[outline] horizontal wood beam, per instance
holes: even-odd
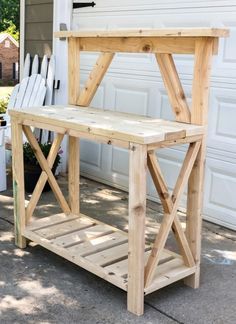
[[[135,37],[133,36],[142,37],[153,37],[151,36],[160,37],[179,37],[177,38],[186,37],[229,37],[229,29],[223,28],[211,28],[207,27],[205,28],[162,28],[154,29],[156,28],[146,29],[134,29],[136,28],[128,29],[109,29],[87,30],[82,30],[60,31],[54,32],[54,36],[59,38],[60,37],[77,37],[81,38],[88,37],[100,38],[105,37],[123,37],[121,36],[130,37]]]
[[[79,43],[80,51],[89,51],[113,53],[116,52],[143,53],[164,53],[189,54],[193,54],[195,51],[195,42],[198,38],[193,38],[185,37],[181,38],[175,37],[165,37],[161,38],[155,37],[144,38],[138,37],[108,37],[106,38],[81,38]]]
[[[182,139],[178,139],[165,141],[158,142],[156,143],[148,144],[148,151],[151,151],[157,149],[165,148],[177,145],[179,145],[191,143],[199,141],[201,141],[203,137],[203,135],[196,135],[192,136],[186,137]]]

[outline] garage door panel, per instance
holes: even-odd
[[[102,168],[102,147],[103,145],[92,141],[86,140],[81,139],[80,149],[81,161],[81,166],[82,170],[89,170],[90,167],[94,172],[100,172]],[[97,91],[93,99],[91,104],[95,107],[98,108],[102,108],[104,105],[105,88],[102,84]],[[81,76],[81,88],[84,87],[85,82],[88,76],[88,74],[84,73]]]
[[[81,151],[81,161],[85,163],[87,163],[94,167],[94,166],[100,169],[101,165],[101,144],[97,144],[97,143],[86,140],[81,139],[80,147]]]
[[[169,99],[165,90],[163,89],[162,88],[160,92],[161,96],[161,103],[160,108],[161,106],[160,114],[160,118],[170,120],[175,120],[175,116],[170,105]]]
[[[160,100],[160,94],[157,83],[152,81],[145,80],[145,77],[142,81],[137,76],[127,75],[123,77],[118,77],[112,73],[107,81],[106,77],[104,82],[109,82],[109,92],[108,96],[112,96],[113,98],[112,109],[119,112],[124,112],[137,114],[151,116],[159,116],[160,112],[160,102],[161,101],[157,102],[157,96]]]
[[[236,153],[236,129],[235,125],[236,115],[236,86],[235,90],[227,89],[212,88],[211,93],[210,107],[209,116],[208,141],[208,147],[215,148],[213,149],[221,150],[232,153],[232,152]]]
[[[223,40],[224,45],[223,48],[223,61],[226,63],[233,64],[231,63],[236,64],[236,49],[234,41],[236,38],[236,21],[232,22],[227,23],[227,27],[230,28],[230,38],[225,38],[227,39]]]
[[[228,0],[193,0],[190,2],[186,0],[168,0],[170,1],[162,0],[157,1],[155,0],[145,0],[145,4],[143,0],[121,0],[118,2],[114,0],[100,0],[94,8],[94,12],[100,12],[104,14],[104,12],[113,12],[141,10],[169,10],[178,9],[182,11],[188,9],[192,10],[193,8],[197,10],[202,9],[206,11],[213,7],[214,9],[220,7],[224,5],[228,5],[228,6],[232,5],[232,1]],[[85,8],[84,12],[89,12],[90,14],[91,10]],[[79,12],[76,9],[75,12]]]
[[[216,160],[208,157],[206,167],[205,185],[204,198],[204,214],[208,220],[227,226],[236,230],[236,201],[235,197],[236,187],[236,167],[235,163],[226,162],[222,160]]]
[[[113,172],[117,174],[123,175],[127,177],[128,177],[129,171],[129,156],[127,150],[126,150],[119,148],[113,148],[112,151],[112,163],[111,172]]]
[[[145,89],[137,91],[137,90],[128,89],[119,87],[115,89],[115,105],[116,111],[123,112],[132,113],[136,113],[140,115],[147,115],[148,93],[149,92]]]

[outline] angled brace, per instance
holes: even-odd
[[[145,269],[145,287],[147,287],[151,282],[153,278],[155,271],[160,259],[162,251],[164,247],[169,233],[172,225],[175,219],[180,199],[188,180],[190,174],[194,164],[198,152],[202,142],[195,142],[190,144],[185,158],[178,178],[173,192],[174,194],[175,200],[169,212],[165,212],[163,220],[159,231],[157,235],[154,243],[153,248],[147,262]],[[187,243],[183,231],[180,227],[181,225],[177,220],[177,226],[175,225],[177,232],[180,231],[180,235],[179,242],[184,243],[182,246],[184,251],[188,251],[189,247]],[[185,256],[190,257],[191,264],[191,254],[185,252]]]
[[[48,180],[51,187],[54,193],[56,198],[62,209],[66,214],[70,213],[70,209],[68,204],[65,199],[57,182],[51,170],[51,168],[53,165],[55,158],[58,151],[57,147],[58,147],[61,142],[63,135],[59,134],[57,138],[55,139],[52,147],[48,157],[48,162],[42,152],[39,145],[32,132],[29,126],[23,126],[23,130],[25,134],[35,153],[35,155],[43,171],[40,178],[36,188],[41,190],[40,195],[47,180]],[[34,199],[29,206],[27,218],[29,218],[32,214],[34,209],[40,196],[37,192],[37,194],[33,194]]]

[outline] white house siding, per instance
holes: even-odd
[[[141,0],[98,0],[95,8],[86,8],[74,10],[71,23],[73,29],[124,28],[198,27],[207,26],[229,27],[231,31],[230,39],[220,40],[220,47],[218,56],[214,58],[211,85],[208,140],[204,197],[204,218],[211,221],[236,230],[236,201],[235,197],[236,187],[236,103],[236,2],[232,0],[228,1],[214,0],[183,1],[171,0],[167,1]],[[165,118],[173,118],[172,113],[159,71],[154,56],[144,54],[138,55],[118,54],[112,64],[93,101],[93,106],[106,108],[116,111],[124,111]],[[128,155],[125,150],[91,142],[83,141],[81,145],[82,160],[81,165],[83,174],[91,178],[116,186],[127,189],[128,181]],[[159,152],[160,161],[170,188],[173,188],[185,151],[183,147],[177,147],[170,149],[166,149]],[[192,57],[182,55],[175,56],[177,67],[186,93],[190,101],[193,61]],[[82,65],[82,82],[84,82],[96,59],[96,54],[83,54]],[[148,185],[149,198],[156,199],[155,189],[149,178]],[[65,44],[57,42],[57,50],[59,55],[60,46],[64,48]],[[66,58],[61,56],[60,63]],[[66,21],[70,26],[70,18]],[[58,29],[58,24],[54,27]]]

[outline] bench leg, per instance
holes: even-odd
[[[15,244],[21,248],[26,248],[26,240],[22,234],[25,228],[26,221],[25,212],[25,201],[24,180],[24,176],[23,153],[23,140],[22,125],[18,124],[17,121],[12,120],[12,127],[11,125],[12,133],[12,156],[13,178],[13,183],[14,205],[14,213],[15,235]]]
[[[185,284],[193,288],[198,288],[200,281],[200,269],[201,247],[201,242],[202,220],[201,212],[202,208],[202,198],[205,163],[205,141],[203,141],[194,165],[189,179],[188,188],[187,210],[186,227],[186,234],[189,244],[191,250],[196,264],[196,272],[192,275],[184,279]]]
[[[69,167],[68,165],[69,177],[68,181],[69,187],[69,203],[71,210],[72,214],[79,215],[80,213],[80,139],[75,137],[69,136]]]
[[[201,239],[201,230],[202,222],[201,215],[203,186],[206,149],[206,138],[204,137],[189,179],[188,188],[187,213],[186,234],[197,268],[196,273],[185,279],[185,284],[186,284],[193,288],[198,288],[199,284],[200,274]],[[214,42],[213,38],[197,39],[195,46],[195,57],[194,70],[192,96],[191,123],[201,125],[207,125],[210,81],[210,76],[212,57]]]
[[[147,160],[147,147],[144,145],[131,144],[130,150],[129,183],[129,240],[128,263],[128,310],[137,315],[142,315],[144,311],[144,261],[145,239],[145,227],[146,205],[146,182]]]

